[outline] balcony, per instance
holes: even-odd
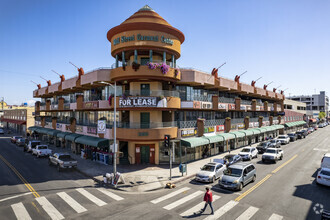
[[[256,87],[254,88],[255,90],[254,91],[255,95],[260,96],[266,97],[265,96],[267,95],[266,90],[265,90],[261,88]]]
[[[49,86],[48,90],[49,94],[53,94],[57,92],[61,91],[61,83],[59,82],[54,84],[53,84]]]
[[[98,68],[100,69],[93,70],[86,74],[81,76],[81,85],[84,87],[93,88],[91,87],[99,86],[98,82],[105,81],[110,81],[110,68]],[[105,85],[103,84],[102,84],[103,86]]]
[[[276,93],[271,91],[267,91],[267,96],[270,98],[274,98],[272,99],[276,98]]]
[[[240,83],[239,86],[239,92],[246,94],[252,93],[253,95],[254,91],[254,87],[250,85],[242,83]]]
[[[276,98],[282,100],[284,99],[284,95],[280,94],[281,93],[276,93]]]
[[[235,91],[238,90],[238,86],[237,82],[233,81],[235,80],[226,79],[228,78],[219,77],[219,79],[216,79],[215,82],[215,87],[218,87],[219,89],[224,91],[233,90]]]

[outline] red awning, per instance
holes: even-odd
[[[7,119],[3,118],[5,119],[2,119],[2,122],[7,122],[21,125],[24,124],[26,124],[26,121],[21,120]]]
[[[311,123],[312,122],[316,122],[318,120],[314,119],[309,119]]]

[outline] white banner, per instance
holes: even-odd
[[[106,120],[98,120],[97,133],[100,134],[105,134],[106,132]]]

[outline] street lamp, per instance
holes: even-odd
[[[116,174],[116,88],[117,90],[116,84],[116,80],[114,86],[110,83],[102,81],[100,83],[109,85],[113,88],[114,88],[115,92],[114,90],[114,149],[113,166],[113,172],[115,176]],[[109,143],[109,153],[110,151],[110,141]]]

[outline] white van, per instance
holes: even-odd
[[[329,168],[330,170],[330,153],[326,153],[323,157],[321,161],[321,168]]]

